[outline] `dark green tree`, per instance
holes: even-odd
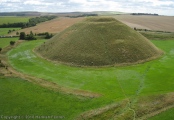
[[[2,49],[0,46],[0,51],[1,53]]]
[[[20,38],[18,39],[22,40],[25,40],[26,35],[25,32],[21,32],[20,34]]]
[[[47,31],[45,34],[45,36],[46,34],[45,39],[49,39],[53,37],[53,35],[48,33]]]
[[[8,34],[12,32],[10,29],[8,32]]]
[[[30,31],[30,35],[29,33],[25,38],[25,40],[36,40],[36,37],[35,39],[34,35],[32,31]]]

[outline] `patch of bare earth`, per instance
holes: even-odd
[[[47,32],[55,34],[58,33],[63,30],[69,27],[75,23],[76,23],[84,19],[83,17],[76,18],[60,17],[59,18],[53,19],[53,20],[41,23],[33,27],[22,29],[17,32],[24,32],[28,34],[30,33],[31,30],[34,34],[35,34]],[[12,32],[14,33],[8,34],[11,35],[16,35],[16,32]]]
[[[133,28],[135,27],[141,29],[155,30],[164,31],[174,32],[174,23],[173,25],[174,17],[172,16],[147,16],[143,15],[145,16],[128,15],[118,15],[113,17],[115,18],[129,26]]]
[[[78,116],[80,117],[76,118],[79,120],[83,119],[84,120],[97,120],[104,119],[123,120],[145,120],[169,109],[174,107],[174,93],[167,93],[169,94],[154,95],[150,96],[140,97],[138,101],[135,106],[133,106],[130,110],[129,105],[129,100],[125,100],[119,103],[113,103],[115,104],[105,106],[94,110],[88,111],[85,112]],[[136,112],[134,113],[132,112],[133,109]],[[135,114],[135,118],[134,115],[132,114]]]
[[[137,104],[136,109],[136,118],[138,118],[140,120],[145,120],[149,118],[167,110],[174,107],[174,93],[166,93],[168,94],[155,95],[147,97],[144,97],[140,98]]]
[[[57,84],[53,82],[48,81],[43,79],[38,78],[25,74],[22,73],[17,71],[8,63],[8,59],[6,55],[7,52],[21,43],[23,41],[17,41],[15,45],[13,46],[9,46],[3,49],[0,54],[0,73],[5,76],[12,77],[18,77],[33,83],[52,90],[60,92],[67,94],[70,94],[78,96],[79,98],[84,97],[94,98],[102,96],[99,94],[88,91],[81,90],[77,89],[73,89],[60,86]]]

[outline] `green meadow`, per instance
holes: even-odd
[[[7,16],[4,17],[0,17],[0,25],[5,23],[8,24],[6,23],[11,23],[24,22],[28,22],[29,18],[32,18],[30,17],[25,17],[27,16],[23,17],[14,17],[10,16],[6,17]]]
[[[52,63],[37,56],[33,51],[34,47],[41,45],[46,40],[36,40],[38,41],[25,42],[21,44],[17,47],[8,52],[8,56],[10,64],[18,71],[22,73],[27,74],[50,81],[57,84],[70,89],[78,89],[93,92],[102,95],[98,98],[89,98],[79,99],[73,95],[66,95],[61,93],[57,96],[58,93],[45,89],[31,83],[16,78],[19,83],[20,81],[22,85],[17,84],[11,79],[7,81],[0,81],[8,87],[0,87],[4,91],[6,91],[15,89],[22,92],[10,93],[11,95],[6,94],[6,92],[1,92],[5,95],[0,99],[4,103],[0,105],[7,110],[0,112],[5,115],[9,115],[11,112],[15,114],[37,114],[39,115],[47,113],[46,115],[55,115],[55,111],[61,111],[59,115],[65,116],[65,119],[71,119],[76,117],[82,112],[105,106],[106,105],[118,102],[127,98],[131,98],[131,101],[136,101],[139,97],[144,96],[155,95],[173,92],[174,90],[174,84],[173,80],[174,76],[172,73],[174,65],[174,40],[159,41],[161,40],[151,40],[154,44],[165,52],[165,55],[158,59],[148,62],[141,64],[124,67],[114,67],[92,68],[72,67],[57,63]],[[21,101],[26,98],[31,99],[29,100],[35,108],[34,109],[27,104],[23,103],[24,104],[17,108],[14,107],[20,103],[15,103],[21,100],[18,97],[22,99]],[[11,82],[12,88],[6,83]],[[14,98],[14,102],[10,101]],[[11,110],[9,106],[13,106]],[[49,106],[49,110],[45,109]],[[48,96],[44,97],[46,93]],[[32,96],[28,97],[28,94]],[[41,108],[46,110],[40,110]],[[2,78],[5,79],[10,79],[8,78]],[[75,111],[72,113],[70,112]]]
[[[8,33],[10,29],[12,32],[18,32],[16,31],[21,29],[19,28],[0,28],[0,36],[4,36],[10,34]]]
[[[34,120],[40,119],[42,118],[37,118],[42,116],[47,117],[53,117],[49,119],[51,120],[55,118],[58,119],[67,119],[71,120],[78,114],[86,110],[92,109],[94,105],[95,106],[98,106],[98,102],[91,99],[78,99],[77,97],[69,95],[66,95],[58,92],[54,92],[45,88],[43,88],[37,85],[31,83],[25,80],[19,78],[15,78],[5,77],[0,76],[0,109],[1,119],[9,119],[10,116],[15,117],[18,119],[23,119],[21,120],[28,119],[33,119],[32,117],[34,116]],[[16,118],[11,118],[11,119],[15,119]]]
[[[10,45],[10,41],[15,41],[19,39],[18,37],[15,37],[11,38],[0,38],[0,48],[3,48],[9,45]]]

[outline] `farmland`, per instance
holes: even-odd
[[[82,20],[83,19],[85,18],[72,18],[60,17],[62,18],[57,18],[53,20],[38,24],[37,26],[32,27],[24,29],[19,31],[20,32],[30,33],[30,31],[33,31],[33,33],[42,33],[47,32],[55,34],[58,33],[66,28],[67,28],[74,24],[75,23],[76,23]],[[15,35],[15,33],[11,33],[13,34],[9,34],[11,35]]]
[[[16,32],[22,28],[0,28],[0,36],[5,36],[9,34],[9,32],[8,34],[9,30],[12,32],[14,32],[14,35],[16,35]]]
[[[174,17],[166,16],[140,16],[122,15],[116,15],[118,16],[113,16],[113,17],[126,24],[130,27],[134,28],[134,27],[143,29],[156,30],[167,31],[174,32],[174,27],[173,25]],[[39,24],[38,25],[34,27],[24,29],[19,32],[23,31],[27,33],[29,33],[32,29],[33,33],[40,33],[45,32],[54,33],[58,33],[66,28],[67,28],[75,23],[76,23],[84,19],[85,18],[72,18],[62,17],[49,21]],[[15,35],[15,33],[14,33],[10,35]]]
[[[174,64],[174,42],[173,35],[167,33],[160,36],[152,33],[146,34],[151,40],[159,49],[163,50],[165,54],[159,58],[155,60],[140,64],[121,67],[99,67],[95,68],[85,67],[74,67],[55,62],[51,62],[38,56],[34,51],[38,46],[43,44],[47,40],[25,41],[17,41],[17,38],[2,38],[0,42],[0,47],[7,47],[0,53],[0,61],[8,67],[0,67],[0,111],[1,117],[18,115],[23,118],[35,117],[35,119],[41,119],[36,116],[53,116],[58,118],[67,120],[78,119],[91,119],[95,120],[106,119],[118,119],[123,120],[144,119],[148,118],[153,120],[162,119],[172,120],[173,116],[174,98],[174,84],[173,80],[174,76],[173,72]],[[24,32],[34,31],[34,33],[49,32],[54,33],[58,33],[75,23],[85,19],[83,18],[60,18],[42,23],[34,27],[23,29]],[[16,41],[16,43],[12,48],[7,46],[11,40]],[[162,27],[159,25],[154,28],[150,28],[155,30]],[[172,27],[171,29],[166,28],[167,31],[172,31]],[[146,23],[142,23],[144,24],[143,28],[146,28]],[[152,26],[156,23],[153,20]],[[136,24],[140,24],[137,19]],[[119,18],[123,16],[115,16]],[[46,118],[51,120],[53,118]],[[141,16],[139,20],[142,20]],[[6,53],[10,49],[10,51]]]
[[[24,22],[28,22],[29,18],[32,18],[30,17],[12,17],[8,16],[10,17],[0,17],[0,25],[6,23],[4,24],[11,23]]]
[[[10,45],[10,41],[15,41],[19,39],[16,37],[13,38],[0,38],[0,47],[3,48],[9,45]]]
[[[174,21],[174,17],[172,16],[141,16],[125,15],[117,15],[119,16],[114,16],[114,18],[115,18],[126,24],[131,27],[134,28],[134,27],[143,29],[156,30],[167,31],[174,32],[174,25],[172,21]]]

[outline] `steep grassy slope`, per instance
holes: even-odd
[[[141,35],[127,26],[118,21],[113,18],[93,17],[85,20],[79,23],[75,24],[69,28],[58,34],[49,41],[37,48],[36,51],[42,55],[45,58],[56,61],[60,61],[66,63],[74,65],[87,66],[99,66],[125,64],[130,64],[138,62],[143,62],[150,59],[155,58],[161,54],[162,52],[149,41]]]

